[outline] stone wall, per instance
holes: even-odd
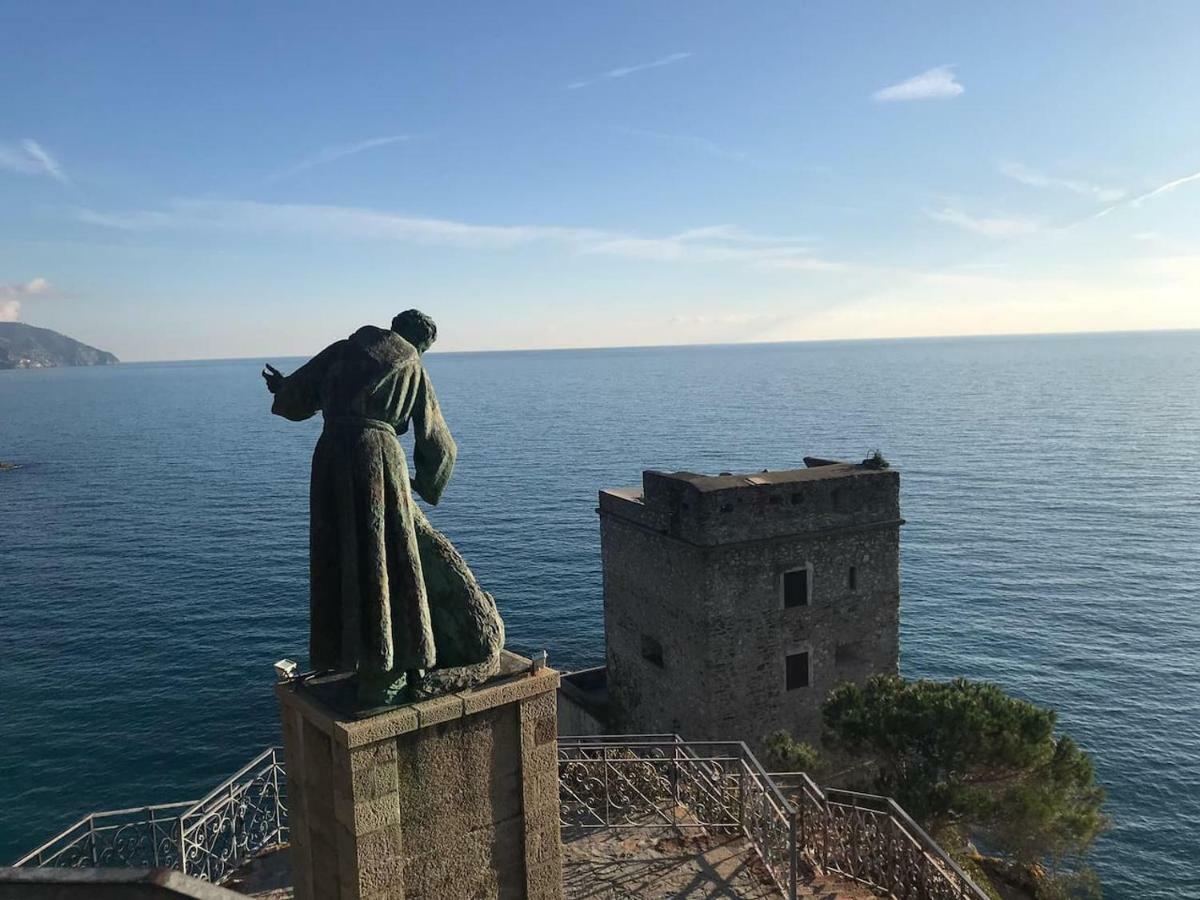
[[[607,696],[607,668],[602,666],[564,674],[560,682],[557,701],[559,734],[575,736],[601,735],[610,733]]]
[[[616,730],[628,733],[674,732],[692,740],[744,740],[757,750],[768,733],[783,728],[803,739],[816,740],[820,733],[820,703],[835,684],[899,669],[899,480],[897,472],[842,464],[796,471],[713,477],[645,472],[643,491],[604,491],[600,505],[609,696]],[[807,605],[784,608],[783,573],[804,568],[809,584]],[[786,658],[798,653],[808,653],[808,686],[786,689]]]

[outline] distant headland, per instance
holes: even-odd
[[[120,360],[113,354],[87,345],[52,330],[14,322],[0,322],[0,369],[41,368],[68,366],[91,366],[116,364]]]

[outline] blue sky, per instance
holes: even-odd
[[[502,4],[0,3],[0,78],[0,317],[55,328],[133,360],[307,354],[365,322],[385,324],[395,311],[417,305],[438,319],[444,350],[1200,327],[1200,5],[1193,3],[506,3]]]

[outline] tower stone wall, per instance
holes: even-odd
[[[769,733],[784,728],[801,739],[814,740],[820,736],[820,704],[836,684],[899,669],[899,474],[893,469],[813,460],[808,469],[719,476],[645,471],[642,489],[602,490],[600,502],[608,686],[614,728],[627,733],[678,733],[691,740],[744,740],[758,750]]]

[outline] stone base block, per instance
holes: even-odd
[[[296,900],[478,900],[482,898],[522,898],[562,900],[557,761],[556,694],[560,675],[549,668],[530,674],[528,660],[505,652],[500,674],[479,687],[359,718],[338,709],[337,699],[347,687],[338,677],[277,685],[283,721],[294,885]]]

